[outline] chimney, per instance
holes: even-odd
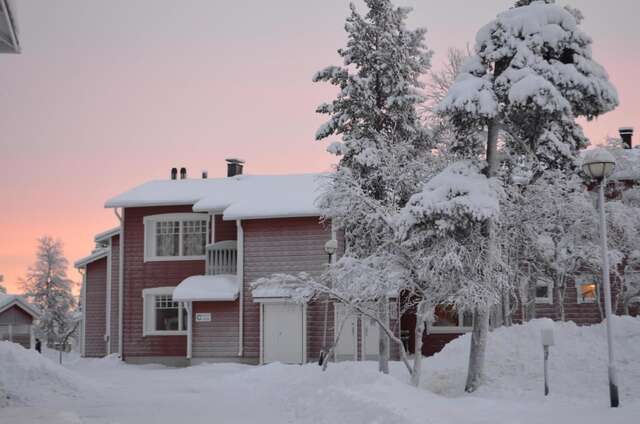
[[[183,180],[187,178],[187,171],[185,167],[181,167],[183,168],[180,168],[180,179]]]
[[[243,171],[243,164],[245,163],[243,160],[235,158],[228,158],[226,159],[227,165],[227,175],[228,177],[232,177],[238,175],[242,175]]]
[[[203,170],[202,173],[202,179],[207,179],[208,177],[208,172],[207,170]]]
[[[632,138],[634,129],[631,127],[623,127],[619,129],[619,133],[622,140],[622,144],[624,149],[630,149],[633,147],[632,144]]]
[[[171,168],[171,180],[176,180],[177,178],[177,172],[178,172],[177,168],[173,167],[175,168]]]

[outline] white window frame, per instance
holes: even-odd
[[[597,304],[597,298],[599,294],[598,285],[597,281],[594,275],[585,274],[579,276],[575,278],[574,283],[576,291],[576,298],[577,304]],[[581,286],[586,285],[591,285],[592,283],[595,287],[595,296],[593,300],[586,301],[582,299]]]
[[[158,288],[142,289],[143,311],[143,336],[164,336],[187,335],[189,329],[181,330],[156,330],[150,327],[155,324],[155,297],[161,295],[173,295],[174,287],[156,287]],[[178,311],[178,328],[183,328],[183,316],[182,309],[187,310],[183,302],[178,302],[179,306]]]
[[[464,326],[464,312],[458,314],[458,326],[436,326],[432,324],[428,325],[428,334],[436,334],[459,333],[466,333],[472,331],[472,326]]]
[[[536,293],[538,287],[547,287],[547,297],[538,297],[536,294],[535,301],[536,304],[553,304],[553,283],[549,281],[539,280],[536,283]]]
[[[202,255],[196,255],[182,256],[183,246],[183,226],[185,221],[192,221],[197,220],[206,221],[205,247],[208,243],[210,232],[209,215],[202,213],[172,213],[170,214],[162,214],[145,216],[143,220],[144,226],[144,262],[165,261],[205,260],[206,256],[206,246],[205,251]],[[180,221],[179,242],[179,251],[180,255],[176,256],[156,256],[156,224],[160,222],[166,222],[168,221]]]

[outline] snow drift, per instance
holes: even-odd
[[[486,382],[477,392],[477,396],[497,398],[531,399],[543,397],[543,352],[541,342],[541,329],[545,326],[551,326],[555,334],[555,345],[550,348],[549,366],[551,398],[570,398],[572,402],[603,403],[608,402],[607,361],[607,350],[605,324],[578,327],[574,322],[554,322],[548,319],[538,319],[524,324],[499,328],[491,332],[488,341],[486,359]],[[424,362],[424,388],[446,396],[457,396],[463,393],[469,351],[470,333],[447,344],[443,351]],[[615,317],[614,338],[618,375],[622,401],[640,399],[640,318],[624,317]]]
[[[0,407],[12,404],[33,404],[59,396],[70,397],[77,397],[90,388],[92,384],[63,367],[55,363],[33,350],[28,350],[17,344],[6,341],[0,341]]]

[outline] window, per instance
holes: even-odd
[[[535,303],[542,304],[553,304],[553,286],[551,282],[541,281],[537,281],[536,285],[536,289],[535,293],[536,293]]]
[[[205,214],[183,213],[181,214],[171,214],[148,216],[144,218],[145,230],[145,261],[180,260],[196,260],[205,258],[205,248],[208,238],[208,218]]]
[[[464,312],[460,315],[452,305],[441,305],[436,307],[434,312],[435,318],[429,329],[430,333],[447,333],[466,332],[471,330],[473,323],[473,317],[471,312]]]
[[[158,288],[148,289],[143,290],[143,301],[144,305],[143,320],[143,335],[177,335],[186,334],[187,326],[187,310],[181,302],[174,302],[172,298],[172,294],[174,287],[162,287]]]
[[[586,303],[595,303],[597,298],[597,288],[594,276],[579,276],[575,281],[576,288],[577,292],[577,303],[581,304]]]

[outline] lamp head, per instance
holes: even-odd
[[[614,171],[616,163],[615,159],[611,153],[604,149],[600,148],[586,151],[583,159],[582,168],[586,175],[593,179],[600,180],[609,177]]]
[[[324,248],[325,252],[329,255],[334,255],[337,250],[338,247],[337,240],[333,239],[329,239],[325,244]]]

